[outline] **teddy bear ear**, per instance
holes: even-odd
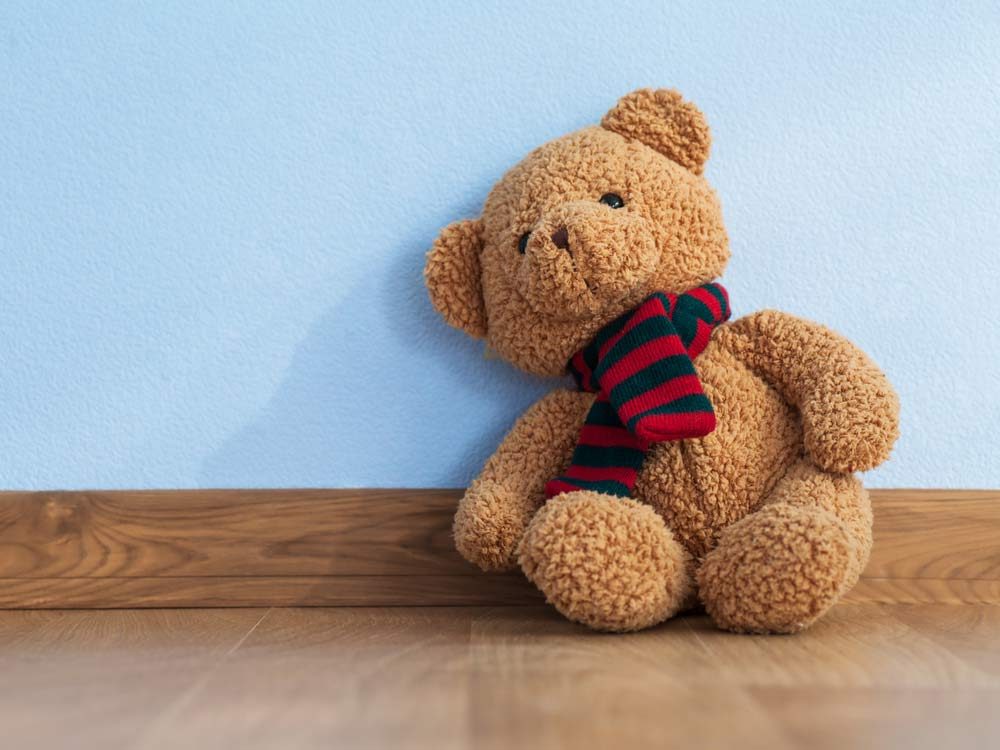
[[[639,89],[625,96],[603,117],[601,126],[630,139],[634,139],[654,149],[694,173],[700,175],[708,158],[711,140],[709,128],[702,112],[691,103],[684,100],[678,91],[671,89]]]
[[[425,282],[433,305],[450,325],[463,331],[476,338],[485,337],[487,329],[485,307],[482,294],[480,256],[483,244],[483,228],[481,219],[457,221],[447,226],[439,234],[427,256],[424,271]]]

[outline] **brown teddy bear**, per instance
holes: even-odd
[[[869,470],[887,459],[898,432],[898,400],[885,376],[862,351],[825,327],[776,311],[762,311],[729,323],[726,290],[712,281],[722,274],[730,253],[718,199],[702,175],[711,140],[703,113],[673,90],[644,90],[628,94],[596,125],[543,145],[503,176],[489,194],[481,218],[453,223],[443,230],[426,258],[425,278],[432,302],[448,323],[480,339],[520,369],[549,377],[571,372],[579,389],[555,389],[519,419],[459,503],[454,523],[455,544],[464,557],[488,572],[520,568],[564,616],[597,629],[622,632],[647,628],[700,601],[719,627],[742,632],[794,632],[809,626],[855,584],[868,558],[873,537],[870,498],[853,472]]]

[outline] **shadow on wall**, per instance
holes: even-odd
[[[426,248],[411,245],[398,254],[374,289],[371,281],[359,284],[314,323],[293,356],[286,376],[258,417],[228,439],[201,467],[200,484],[207,487],[416,486],[446,487],[467,485],[517,416],[554,383],[526,375],[504,363],[483,358],[483,344],[445,326],[429,302],[421,277]],[[479,435],[476,441],[456,443],[455,435]]]

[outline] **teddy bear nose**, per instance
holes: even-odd
[[[569,246],[569,239],[566,227],[559,227],[551,236],[552,241],[556,247],[563,250],[567,250]]]

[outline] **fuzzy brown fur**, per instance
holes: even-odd
[[[486,571],[520,568],[566,617],[602,630],[624,631],[650,627],[699,599],[720,627],[743,632],[793,632],[812,624],[856,582],[871,548],[871,511],[866,493],[852,473],[872,468],[887,459],[898,432],[898,401],[887,379],[859,349],[826,328],[779,312],[765,310],[720,327],[695,365],[717,415],[717,430],[701,439],[655,444],[649,451],[631,500],[575,491],[544,502],[544,484],[565,469],[593,395],[561,389],[548,394],[520,418],[461,501],[453,527],[459,552]],[[427,258],[426,279],[433,303],[450,324],[487,341],[494,350],[526,371],[544,375],[563,374],[567,360],[604,325],[654,291],[680,292],[720,276],[730,255],[718,199],[701,174],[711,142],[703,114],[673,91],[640,90],[623,98],[596,127],[586,128],[538,148],[505,175],[489,194],[481,218],[454,223],[443,230]],[[616,210],[597,201],[606,193],[620,194],[626,206]],[[529,232],[523,255],[518,241]]]

